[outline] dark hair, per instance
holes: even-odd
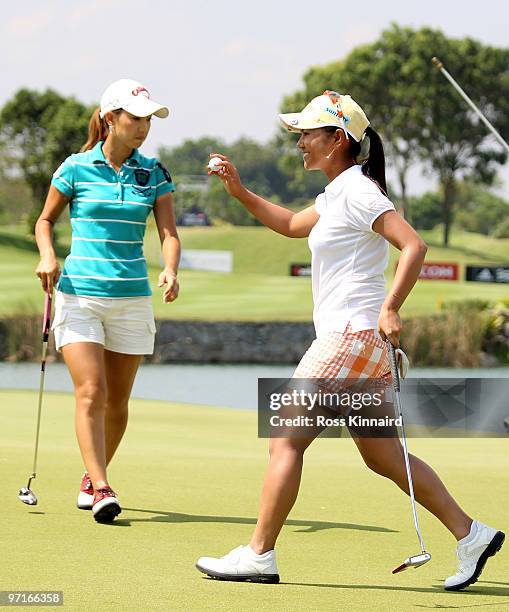
[[[385,172],[385,156],[382,141],[377,132],[368,126],[365,131],[366,136],[370,139],[369,157],[361,164],[363,174],[375,182],[382,192],[387,196],[387,188]],[[349,136],[349,153],[355,161],[361,150],[361,143]],[[334,126],[328,126],[324,128],[328,133],[335,133],[338,128]]]
[[[100,141],[106,140],[109,130],[105,119],[100,117],[100,109],[98,106],[94,111],[90,119],[88,129],[88,134],[86,143],[81,147],[80,152],[84,152],[91,149]],[[112,111],[113,113],[117,113],[121,112],[121,109]]]

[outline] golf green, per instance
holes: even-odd
[[[300,495],[277,545],[280,585],[219,582],[206,578],[193,567],[201,555],[221,556],[237,545],[248,542],[255,521],[260,488],[267,459],[267,440],[258,440],[255,412],[138,400],[132,401],[129,428],[109,473],[111,483],[118,493],[124,509],[113,525],[96,525],[90,512],[77,510],[75,503],[82,467],[73,431],[73,398],[67,394],[46,393],[44,400],[38,475],[32,486],[40,501],[32,508],[17,500],[18,489],[25,485],[31,469],[35,428],[37,393],[0,390],[0,477],[2,497],[0,590],[59,590],[64,592],[64,610],[107,611],[145,610],[239,611],[402,611],[443,608],[509,610],[509,581],[506,549],[489,561],[479,582],[461,594],[442,591],[442,580],[456,570],[455,541],[434,517],[420,509],[421,526],[432,561],[423,567],[392,576],[391,569],[419,550],[408,498],[391,483],[367,470],[350,439],[320,439],[308,450]],[[482,521],[508,532],[509,491],[507,484],[509,439],[410,439],[410,450],[432,464],[466,510]]]

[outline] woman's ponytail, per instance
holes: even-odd
[[[387,194],[387,189],[385,171],[385,158],[383,146],[381,139],[377,132],[368,126],[365,132],[365,138],[369,138],[369,155],[362,163],[362,173],[376,182],[386,196]]]
[[[80,150],[82,152],[92,149],[99,141],[105,140],[108,134],[108,128],[105,120],[100,117],[100,108],[98,107],[93,113],[90,119],[88,129],[88,135],[87,140]]]

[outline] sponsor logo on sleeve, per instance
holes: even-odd
[[[160,163],[158,161],[157,165],[161,170],[167,182],[172,183],[172,178],[170,174],[166,168]]]

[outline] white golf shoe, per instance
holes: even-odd
[[[245,546],[239,546],[221,558],[201,557],[196,564],[196,568],[201,572],[213,578],[222,580],[255,582],[266,583],[279,583],[279,576],[276,564],[276,558],[275,551],[271,550],[259,555],[255,553],[249,545]]]
[[[93,505],[94,495],[94,490],[89,474],[85,473],[83,476],[77,501],[77,507],[80,509],[91,510]]]
[[[445,590],[458,591],[463,589],[476,582],[482,571],[489,557],[494,555],[500,550],[505,538],[505,534],[474,520],[469,534],[457,543],[457,556],[459,560],[459,568],[456,574],[447,578],[444,584]]]

